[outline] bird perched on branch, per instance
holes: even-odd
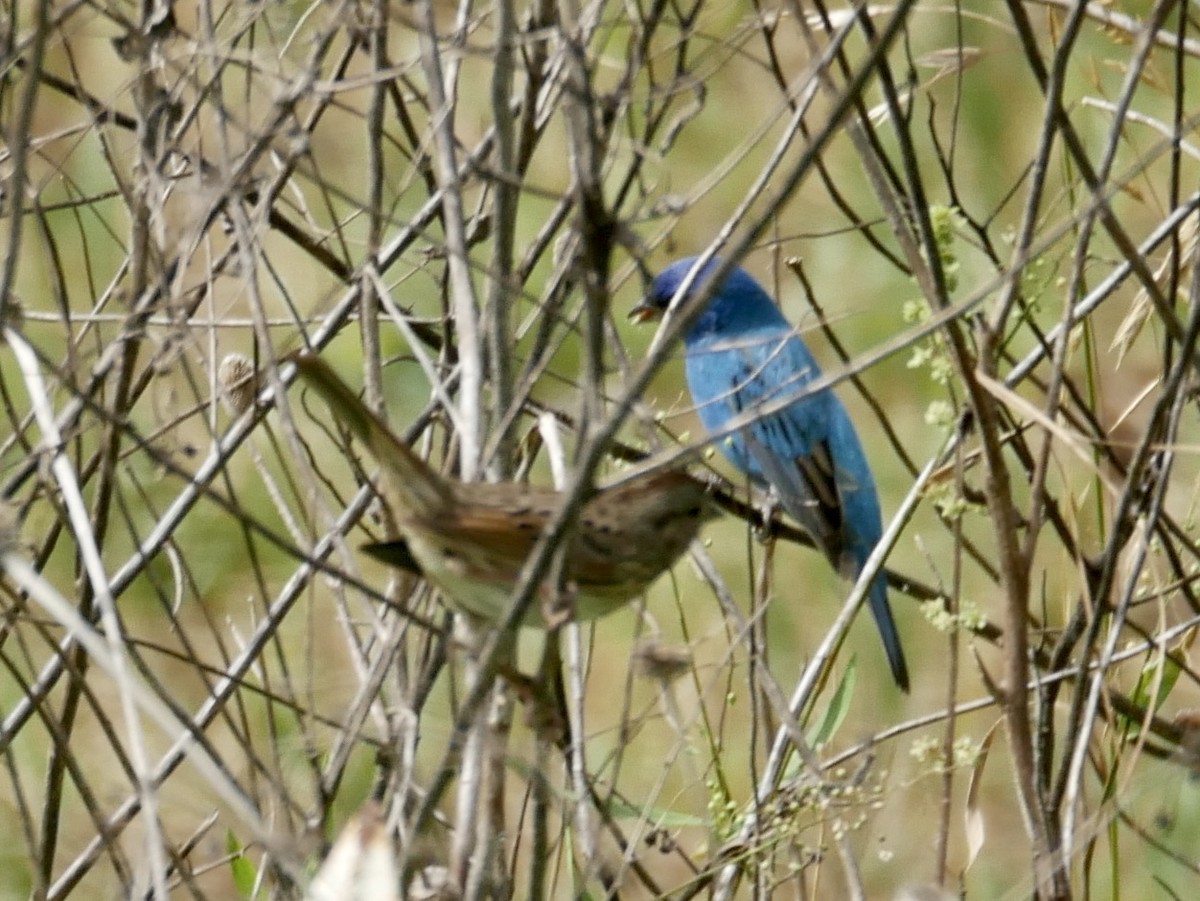
[[[712,291],[711,299],[683,335],[686,379],[700,419],[709,432],[724,433],[735,419],[750,421],[716,442],[723,454],[756,485],[770,489],[784,509],[806,529],[816,544],[844,577],[857,578],[882,534],[881,517],[874,481],[858,437],[842,404],[828,388],[810,393],[807,386],[821,374],[810,352],[760,285],[742,269],[736,268]],[[893,677],[903,691],[909,690],[908,671],[888,602],[885,578],[880,572],[869,587],[868,602],[878,628]],[[662,316],[699,258],[692,257],[673,262],[654,279],[650,293],[629,315],[639,321]],[[714,258],[695,276],[688,297],[701,289],[720,263]]]
[[[552,489],[520,483],[465,483],[438,474],[390,430],[324,362],[309,353],[292,356],[301,378],[324,398],[336,418],[367,448],[380,466],[379,491],[390,506],[404,540],[367,546],[367,551],[387,563],[420,572],[462,609],[493,622],[503,618],[523,567],[548,523],[560,510],[564,495]],[[537,588],[542,608],[557,610],[565,592],[566,610],[577,620],[590,620],[614,611],[645,590],[686,551],[703,523],[718,513],[702,486],[683,472],[657,471],[597,490],[586,499],[568,540],[560,590],[549,579]],[[547,626],[536,605],[531,605],[524,624]]]

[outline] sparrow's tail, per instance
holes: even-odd
[[[454,501],[451,492],[445,480],[391,432],[385,423],[317,356],[301,352],[291,357],[301,378],[324,398],[334,416],[364,444],[382,469],[380,488],[386,500],[397,508],[396,512],[424,518],[436,516]]]

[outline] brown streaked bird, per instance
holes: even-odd
[[[325,399],[336,418],[368,449],[381,468],[379,490],[391,508],[404,541],[366,546],[368,553],[389,564],[420,573],[464,610],[493,622],[503,617],[523,566],[564,497],[554,489],[519,483],[466,483],[438,474],[390,430],[322,360],[308,353],[291,357],[304,381]],[[704,522],[718,514],[701,485],[681,472],[668,470],[650,473],[610,487],[598,488],[585,502],[568,541],[562,581],[574,620],[584,621],[607,615],[641,593],[684,553]],[[544,607],[554,608],[558,599],[554,584],[548,581],[539,586],[537,598]],[[525,625],[546,626],[539,608],[532,605],[525,618]]]

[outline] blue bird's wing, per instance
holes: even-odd
[[[689,383],[700,406],[698,413],[709,430],[721,430],[732,418],[770,409],[718,445],[734,464],[763,486],[772,486],[785,510],[804,527],[835,566],[852,577],[853,569],[844,562],[842,502],[833,453],[828,440],[829,406],[837,402],[827,391],[806,397],[807,387],[821,372],[803,344],[788,330],[771,330],[710,346],[694,369],[689,365]]]
[[[709,431],[722,432],[733,418],[760,410],[768,411],[717,443],[724,454],[756,483],[772,487],[784,509],[810,534],[821,551],[844,577],[855,580],[882,535],[882,522],[874,482],[863,450],[846,410],[829,388],[809,395],[808,385],[821,375],[815,361],[801,341],[789,331],[774,330],[768,334],[748,335],[688,349],[687,376],[700,418]],[[888,602],[885,578],[879,573],[867,596],[895,679],[902,689],[908,691],[908,672]]]

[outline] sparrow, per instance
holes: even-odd
[[[386,563],[420,574],[462,610],[493,623],[503,618],[525,563],[545,529],[561,508],[564,495],[555,489],[522,483],[464,482],[439,474],[393,433],[319,357],[305,352],[291,357],[302,380],[325,400],[336,419],[369,451],[380,467],[379,490],[391,509],[403,540],[369,545],[364,550]],[[539,605],[531,605],[523,624],[551,628],[559,623],[548,621],[543,611],[559,609],[564,599],[571,618],[585,622],[613,612],[641,594],[686,551],[704,523],[719,514],[702,485],[679,470],[661,470],[595,489],[585,501],[567,543],[561,579],[548,579],[536,588]]]

